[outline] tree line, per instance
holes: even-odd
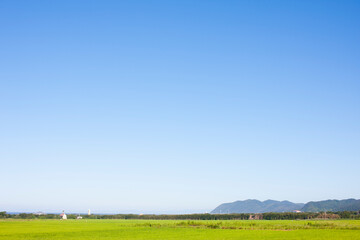
[[[84,219],[132,219],[155,220],[247,220],[255,214],[247,214],[243,213],[239,214],[207,214],[192,214],[170,215],[155,215],[148,214],[144,215],[130,214],[116,214],[112,215],[108,214],[104,215],[99,214],[87,215],[80,215]],[[312,219],[360,219],[360,211],[344,211],[340,212],[326,212],[312,213],[308,212],[294,213],[290,212],[280,213],[268,213],[256,214],[261,216],[261,219],[268,220],[289,220]],[[31,213],[9,214],[6,211],[0,212],[0,219],[60,219],[59,214],[51,214],[39,215]],[[79,215],[75,214],[67,214],[67,219],[76,219]]]

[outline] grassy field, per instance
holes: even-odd
[[[351,240],[360,239],[360,220],[336,220],[332,221],[328,220],[284,220],[274,221],[258,220],[252,221],[246,220],[232,221],[234,220],[222,221],[201,221],[157,220],[82,220],[0,220],[0,240],[17,239],[40,239],[44,240],[53,239],[160,239],[353,239]]]

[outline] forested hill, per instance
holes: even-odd
[[[276,212],[290,212],[295,210],[299,210],[305,205],[302,203],[294,203],[287,201],[283,201],[267,200],[262,202],[258,200],[254,200],[248,199],[250,200],[238,201],[230,203],[225,203],[220,205],[210,213],[216,214],[225,213],[255,213]]]
[[[323,212],[327,211],[331,212],[352,211],[360,211],[360,200],[353,199],[337,200],[329,200],[314,202],[309,202],[305,204],[301,203],[294,203],[287,201],[283,201],[267,200],[262,202],[258,200],[253,200],[249,199],[249,200],[240,201],[236,201],[231,203],[225,203],[220,205],[214,209],[211,213],[216,214],[239,213],[254,213],[277,212],[291,212],[295,210],[300,210],[303,212]]]
[[[310,202],[306,203],[304,207],[300,210],[302,211],[307,212],[313,212],[330,211],[334,212],[341,211],[359,211],[360,209],[360,200],[352,199],[348,199],[344,200],[329,200],[314,202]]]

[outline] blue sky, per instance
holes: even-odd
[[[360,150],[360,5],[357,1],[0,1],[0,140],[1,186],[0,210],[15,211],[71,211],[86,212],[89,207],[95,212],[175,213],[210,211],[220,203],[246,199],[270,199],[303,202],[327,199],[360,198],[359,184]]]

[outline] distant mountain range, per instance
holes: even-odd
[[[308,202],[301,210],[301,211],[308,212],[312,212],[331,211],[335,212],[338,211],[359,211],[360,209],[360,200],[352,199],[346,199],[344,200],[329,200],[314,202]]]
[[[258,200],[253,200],[249,199],[249,200],[240,201],[236,201],[231,203],[225,203],[220,205],[211,212],[215,214],[223,213],[253,213],[276,212],[290,212],[295,210],[299,210],[305,205],[302,203],[294,203],[287,201],[283,201],[267,200],[262,202]]]
[[[211,212],[212,214],[239,213],[254,213],[277,212],[290,212],[298,210],[305,212],[336,211],[360,211],[360,200],[351,199],[341,200],[330,200],[314,202],[302,203],[293,203],[289,201],[283,201],[267,200],[262,202],[258,200],[252,199],[248,200],[241,201],[237,201],[230,203],[226,203],[222,204],[217,207]]]

